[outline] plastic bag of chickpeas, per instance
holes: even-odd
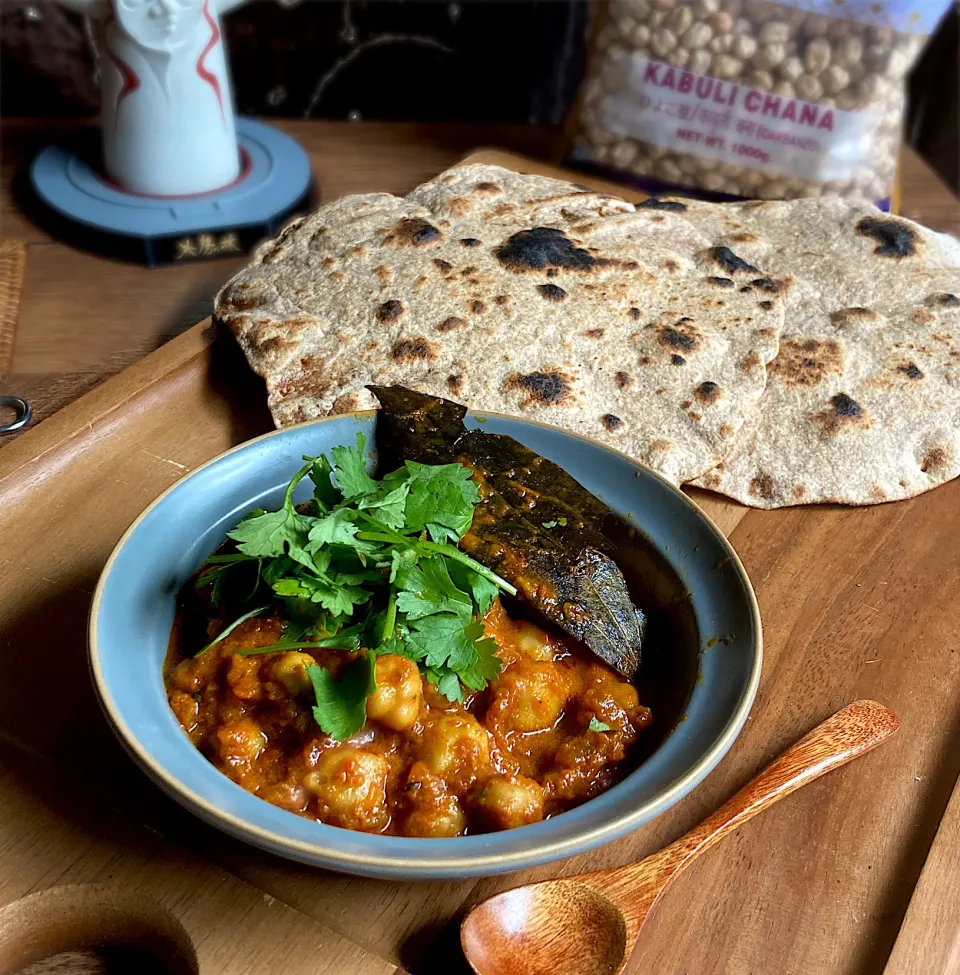
[[[772,199],[835,195],[872,202],[888,210],[894,189],[906,94],[906,75],[949,4],[949,0],[799,0],[612,0],[599,9],[593,26],[586,74],[574,111],[572,161],[657,192],[686,191],[717,199],[746,197]]]

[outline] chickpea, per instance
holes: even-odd
[[[651,49],[657,57],[665,57],[677,44],[677,38],[671,31],[665,28],[660,28],[651,36]]]
[[[735,35],[733,44],[731,48],[731,54],[743,61],[749,60],[756,53],[758,46],[756,39],[749,35]]]
[[[633,30],[631,34],[630,41],[633,46],[638,49],[645,49],[648,45],[650,40],[651,34],[650,28],[645,24],[638,24]]]
[[[482,768],[489,764],[490,735],[472,714],[444,714],[427,725],[422,738],[422,760],[432,774],[442,777],[447,783],[469,785],[474,781]]]
[[[528,621],[518,620],[514,622],[515,641],[518,648],[524,656],[530,659],[540,661],[553,661],[556,657],[557,645],[542,628]],[[635,152],[637,147],[633,144]]]
[[[727,53],[732,49],[735,39],[734,35],[728,34],[718,34],[707,44],[707,49],[716,54],[723,54]]]
[[[712,61],[712,54],[707,50],[700,49],[693,51],[687,66],[693,72],[699,74],[703,74],[707,73]]]
[[[501,734],[538,732],[553,727],[562,714],[571,690],[560,667],[547,663],[521,663],[508,668],[499,679],[488,711],[487,724]]]
[[[683,4],[669,13],[664,22],[665,26],[678,35],[683,34],[691,25],[693,21],[693,14],[689,4]]]
[[[466,827],[466,816],[456,796],[447,794],[428,806],[416,809],[404,819],[404,835],[423,837],[451,837],[461,835]]]
[[[315,769],[306,775],[303,783],[307,790],[316,797],[319,817],[325,822],[346,828],[375,832],[386,826],[389,818],[386,793],[389,764],[384,757],[347,745],[341,745],[322,753]]]
[[[734,78],[740,75],[742,67],[742,61],[736,58],[726,54],[718,54],[713,59],[711,67],[711,71],[713,75],[719,78]]]
[[[510,829],[542,820],[543,816],[543,790],[537,782],[523,776],[496,776],[483,783],[473,796],[474,809],[479,821],[484,828],[490,830]]]
[[[692,24],[684,33],[681,38],[682,45],[688,50],[695,52],[699,49],[706,46],[712,38],[712,31],[709,24],[702,22]]]
[[[306,693],[311,689],[312,684],[306,669],[310,665],[315,663],[315,659],[306,652],[291,651],[280,654],[271,664],[270,671],[273,679],[281,683],[292,696],[298,696]]]
[[[757,34],[758,39],[761,44],[786,44],[790,39],[791,33],[789,24],[783,21],[769,21],[761,26]]]
[[[268,739],[260,728],[250,717],[240,717],[221,726],[216,732],[221,760],[228,766],[239,766],[246,765],[256,760],[266,747]]]
[[[756,68],[762,70],[771,70],[779,65],[783,60],[786,55],[785,46],[781,43],[770,43],[762,45],[753,59],[753,63]]]
[[[397,731],[405,731],[413,727],[417,719],[423,694],[422,681],[417,664],[410,660],[395,654],[386,654],[378,657],[375,664],[376,689],[367,699],[367,716]]]
[[[807,101],[815,101],[823,96],[823,87],[818,79],[808,74],[804,74],[797,79],[794,86],[797,95],[801,98]]]
[[[732,32],[734,21],[733,17],[727,11],[719,11],[710,16],[706,21],[714,35],[726,35]]]
[[[829,42],[822,38],[818,38],[810,41],[807,45],[804,56],[804,62],[807,69],[811,74],[818,75],[826,69],[831,61],[832,50]]]
[[[781,78],[788,82],[793,83],[804,73],[804,66],[800,59],[796,56],[792,56],[787,58],[778,66],[777,71]]]

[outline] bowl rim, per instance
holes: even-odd
[[[757,598],[747,572],[729,540],[702,508],[662,475],[623,452],[591,438],[548,423],[493,411],[468,409],[468,415],[482,422],[484,418],[502,419],[556,431],[621,458],[650,475],[712,529],[736,571],[746,595],[754,631],[751,671],[738,703],[714,744],[681,776],[645,802],[599,826],[555,841],[507,853],[494,851],[471,856],[423,857],[356,853],[333,848],[319,842],[305,842],[259,826],[222,809],[185,784],[152,757],[120,715],[103,674],[97,634],[101,604],[112,567],[131,536],[152,511],[191,478],[230,455],[295,428],[310,427],[350,418],[361,421],[377,416],[378,408],[330,415],[288,426],[277,428],[233,446],[195,468],[160,493],[127,528],[110,553],[97,580],[88,620],[88,663],[98,700],[105,717],[127,751],[156,783],[206,821],[218,824],[236,837],[256,836],[259,846],[301,862],[341,864],[341,869],[363,871],[369,875],[397,876],[404,871],[421,872],[427,867],[430,875],[467,875],[494,867],[499,874],[526,867],[534,857],[537,864],[572,856],[628,833],[667,809],[706,777],[734,743],[745,723],[759,687],[763,657],[762,623]],[[436,838],[398,837],[406,841],[421,839],[425,843],[438,843]],[[456,843],[456,836],[439,842]],[[211,772],[222,775],[212,764]]]

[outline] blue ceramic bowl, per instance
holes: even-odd
[[[108,719],[133,758],[166,792],[198,816],[238,838],[279,855],[314,865],[367,876],[412,879],[463,877],[509,872],[576,854],[613,839],[660,814],[700,783],[728,750],[744,724],[757,689],[761,667],[761,627],[755,596],[741,563],[722,534],[688,498],[662,478],[618,452],[552,427],[497,415],[469,415],[467,425],[510,435],[558,464],[632,522],[678,578],[690,634],[692,669],[682,717],[652,754],[618,785],[591,801],[547,821],[499,833],[439,839],[371,835],[313,822],[273,806],[242,789],[212,766],[187,739],[168,706],[161,673],[175,611],[176,593],[227,532],[251,507],[279,507],[284,488],[306,454],[318,454],[340,444],[353,444],[358,430],[373,444],[376,415],[371,412],[333,417],[273,432],[233,449],[185,477],[153,503],[126,532],[108,560],[95,593],[90,623],[90,661],[94,681]],[[657,715],[658,701],[645,699]]]

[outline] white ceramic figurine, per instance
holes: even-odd
[[[145,195],[177,196],[207,193],[228,185],[240,176],[241,166],[234,127],[232,97],[218,15],[240,5],[240,0],[162,0],[59,0],[63,5],[94,18],[98,23],[98,42],[101,59],[102,134],[104,164],[110,178],[126,190]]]

